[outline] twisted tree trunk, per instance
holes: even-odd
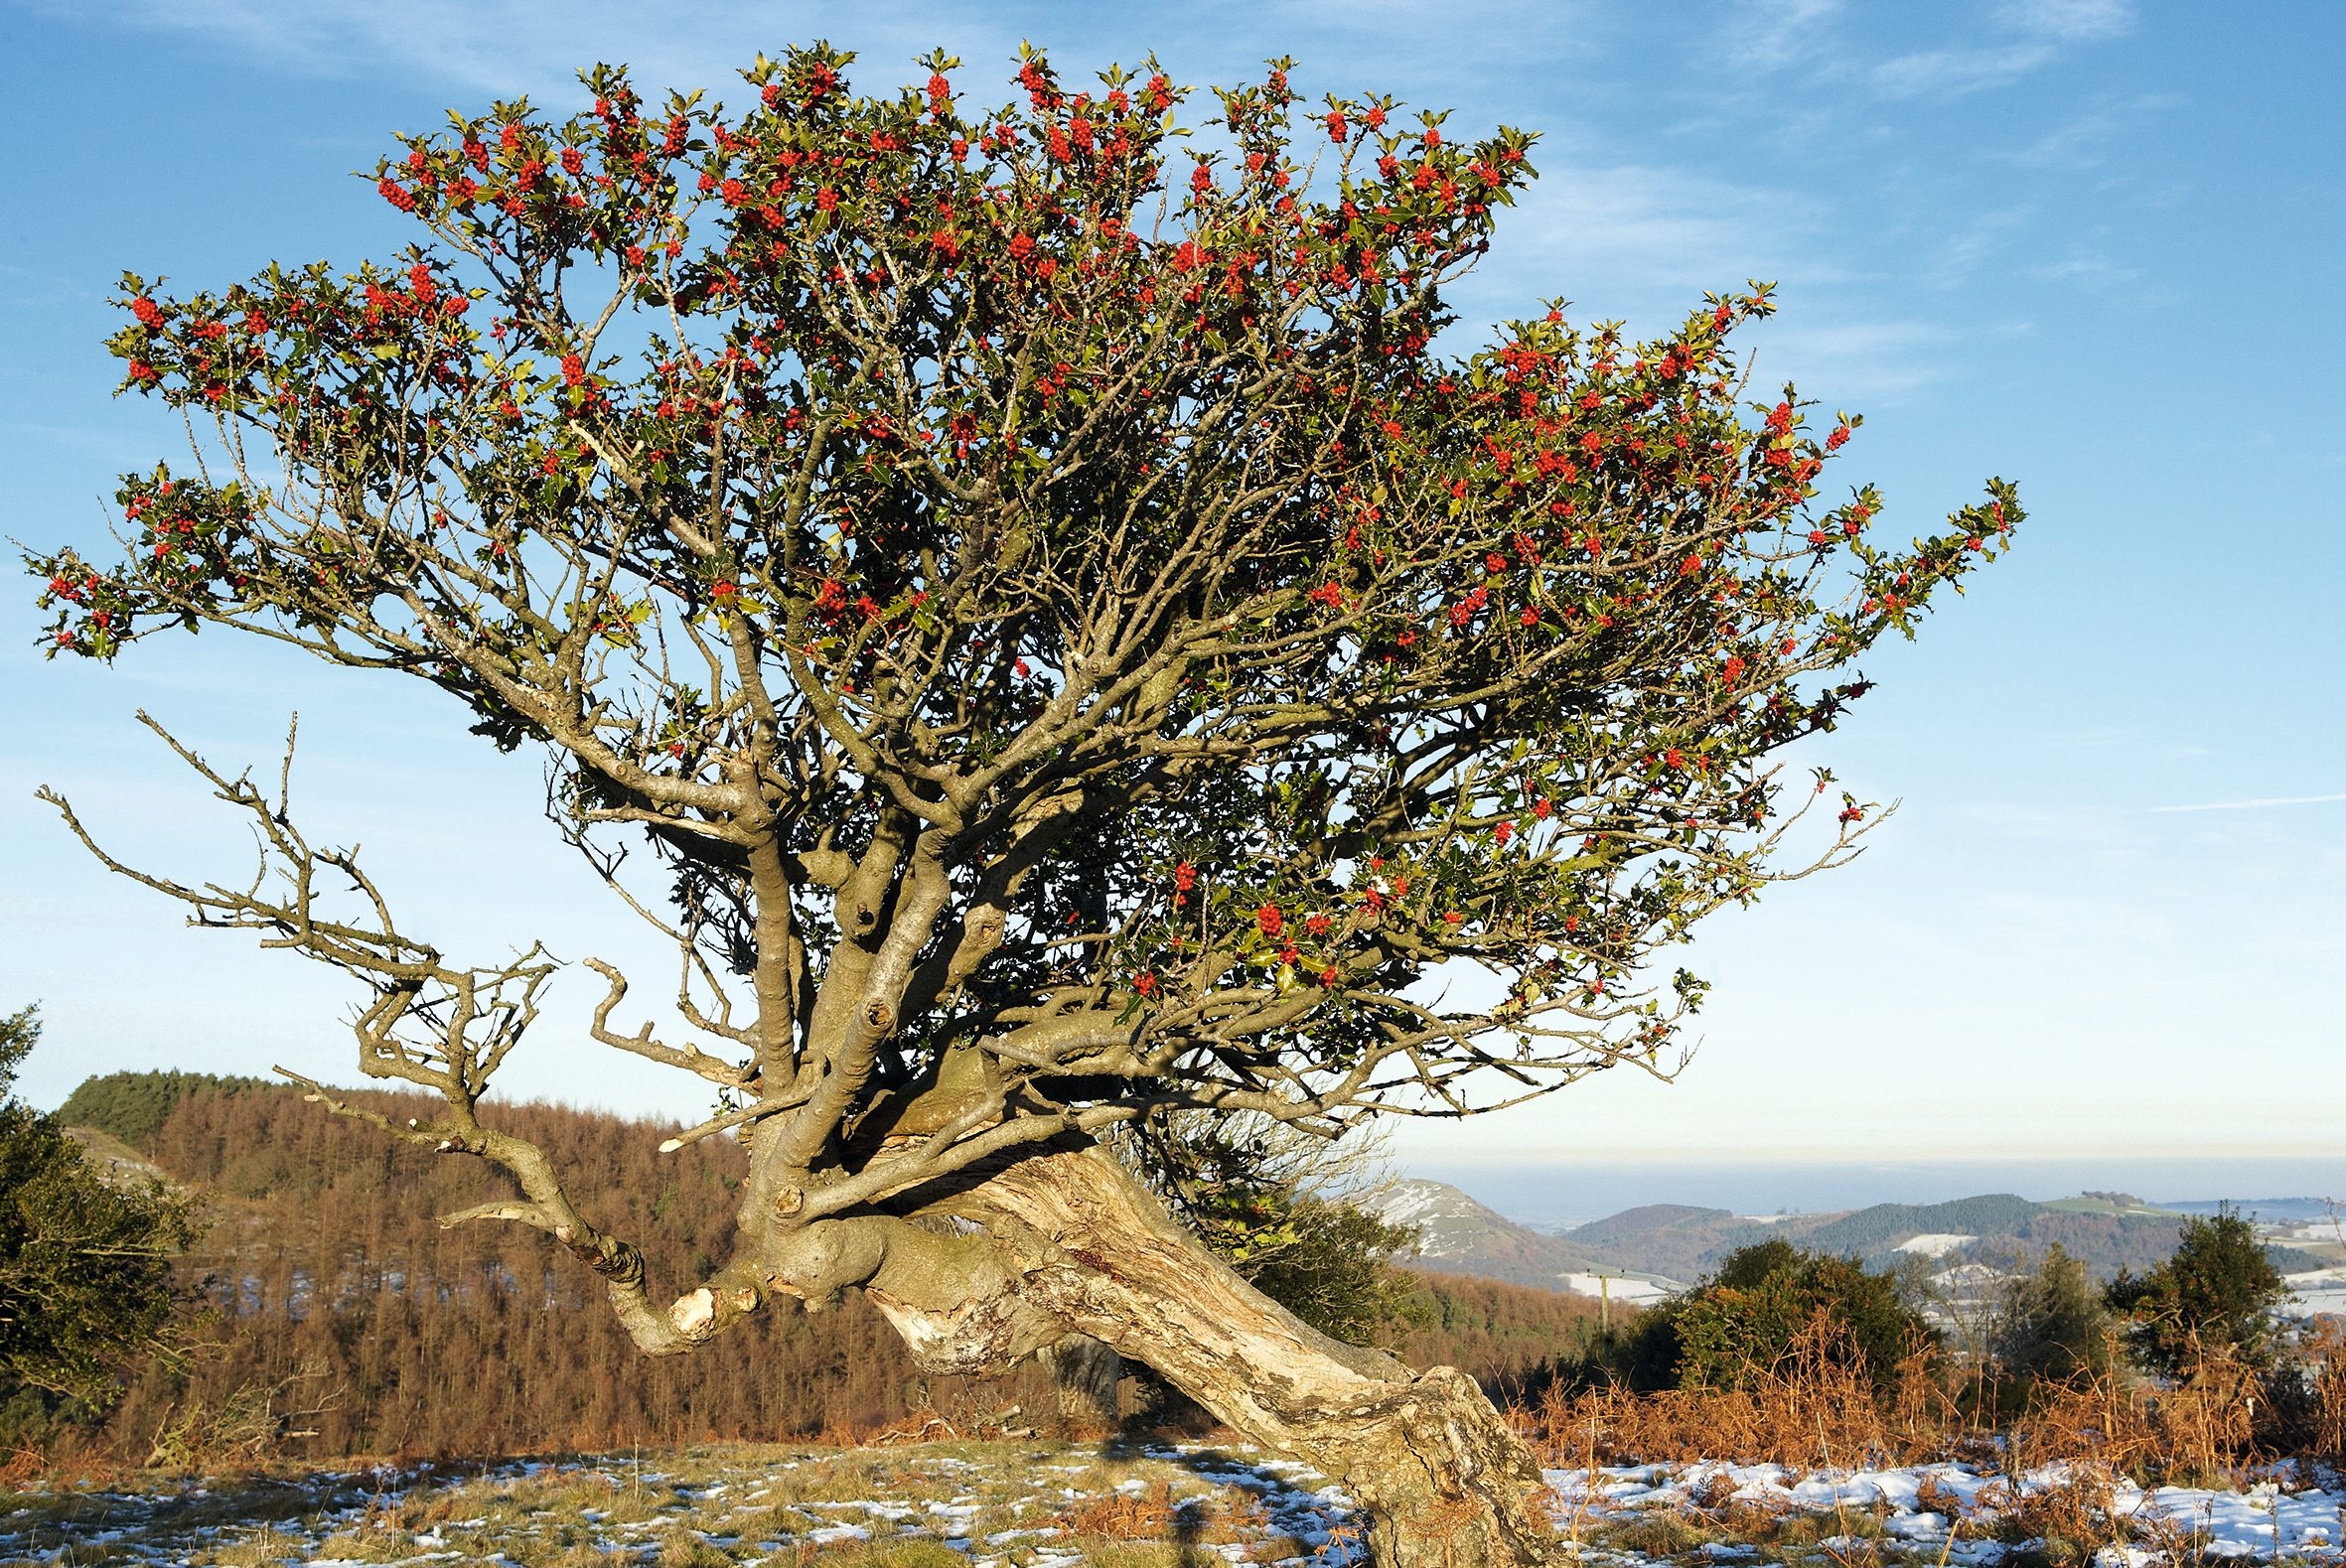
[[[1390,1355],[1331,1341],[1255,1291],[1173,1221],[1155,1199],[1101,1150],[1089,1148],[1024,1159],[937,1206],[937,1211],[982,1225],[1006,1259],[995,1296],[971,1295],[972,1275],[930,1282],[907,1256],[866,1288],[924,1362],[939,1370],[991,1371],[1035,1347],[1034,1322],[1049,1321],[1154,1368],[1231,1428],[1260,1444],[1300,1458],[1343,1486],[1368,1512],[1373,1560],[1387,1568],[1524,1568],[1554,1561],[1556,1543],[1542,1507],[1543,1486],[1532,1455],[1471,1378],[1447,1366],[1417,1373]]]

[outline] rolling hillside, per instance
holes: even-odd
[[[1455,1187],[1431,1180],[1409,1179],[1390,1183],[1363,1201],[1363,1206],[1391,1223],[1416,1226],[1424,1239],[1413,1262],[1419,1268],[1443,1273],[1471,1275],[1516,1284],[1559,1288],[1559,1276],[1589,1269],[1599,1262],[1588,1249],[1510,1220]]]
[[[2155,1266],[2174,1250],[2184,1213],[2131,1203],[2111,1203],[2106,1194],[2042,1204],[2007,1194],[1988,1194],[1933,1205],[1883,1204],[1847,1212],[1770,1217],[1737,1216],[1725,1211],[1662,1205],[1633,1210],[1565,1231],[1560,1239],[1587,1252],[1604,1268],[1654,1273],[1689,1282],[1713,1270],[1730,1251],[1774,1236],[1807,1249],[1856,1257],[1877,1268],[1897,1264],[1903,1254],[1919,1253],[1947,1265],[1973,1261],[2000,1269],[2042,1256],[2057,1243],[2102,1280],[2125,1268],[2138,1273]],[[2323,1257],[2277,1245],[2270,1250],[2284,1274],[2322,1267]]]
[[[89,1081],[69,1102],[85,1155],[125,1181],[163,1179],[194,1193],[210,1225],[180,1265],[177,1287],[201,1309],[186,1359],[154,1358],[136,1368],[99,1441],[134,1464],[177,1424],[192,1447],[228,1443],[215,1428],[241,1420],[231,1456],[489,1455],[709,1439],[770,1440],[873,1429],[931,1407],[957,1421],[1023,1407],[1008,1423],[1030,1425],[1053,1404],[1047,1380],[1031,1368],[988,1380],[923,1374],[882,1317],[854,1293],[828,1311],[764,1311],[692,1356],[648,1360],[623,1336],[594,1277],[530,1229],[477,1225],[444,1231],[433,1216],[513,1191],[494,1170],[394,1143],[276,1084],[212,1082],[194,1074],[119,1074]],[[498,1105],[494,1121],[540,1144],[574,1179],[578,1204],[642,1245],[654,1280],[675,1290],[704,1275],[727,1243],[744,1160],[737,1145],[715,1138],[666,1156],[657,1150],[674,1127],[548,1104]],[[1520,1270],[1517,1283],[1418,1275],[1411,1321],[1395,1326],[1383,1347],[1417,1365],[1454,1364],[1497,1388],[1513,1384],[1587,1342],[1598,1305],[1532,1284],[1554,1284]],[[358,1089],[351,1096],[398,1118],[430,1110],[422,1097]],[[1576,1258],[1563,1244],[1492,1216],[1498,1239]]]

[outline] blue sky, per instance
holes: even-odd
[[[445,110],[522,92],[566,108],[578,65],[627,60],[645,84],[725,87],[756,51],[818,36],[861,52],[860,82],[894,87],[932,43],[964,56],[963,83],[1005,78],[1019,39],[1043,42],[1070,71],[1156,51],[1182,81],[1230,80],[1289,53],[1305,91],[1387,89],[1472,130],[1500,121],[1541,130],[1540,181],[1460,302],[1480,322],[1560,293],[1578,316],[1660,326],[1714,289],[1776,279],[1784,313],[1760,335],[1761,378],[1869,416],[1838,474],[1875,478],[1915,531],[1997,473],[2018,480],[2033,514],[2017,550],[1924,633],[1867,664],[1881,685],[1834,740],[1829,760],[1867,793],[1904,800],[1860,863],[1723,920],[1694,957],[1719,982],[1697,1059],[1675,1086],[1620,1075],[1477,1124],[1406,1130],[1402,1150],[1429,1161],[2314,1153],[2335,1150],[2346,1103],[2335,990],[2346,973],[2346,771],[2337,588],[2345,569],[2346,399],[2337,382],[2346,277],[2346,121],[2334,108],[2346,9],[2327,4],[2135,8],[2120,0],[1966,5],[1230,3],[1181,6],[352,3],[348,0],[122,0],[106,7],[0,0],[0,533],[41,545],[100,538],[113,475],[177,453],[179,433],[149,404],[112,400],[103,292],[124,268],[198,287],[246,275],[269,258],[356,261],[403,242],[398,218],[350,173]],[[125,848],[173,870],[234,872],[241,841],[130,718],[143,705],[220,763],[268,763],[295,707],[305,735],[296,794],[315,835],[361,842],[422,929],[461,954],[543,938],[564,958],[640,951],[539,822],[535,766],[490,755],[437,700],[212,638],[147,643],[115,670],[40,660],[28,581],[0,597],[0,1006],[39,999],[50,1026],[24,1085],[42,1103],[112,1068],[353,1073],[335,980],[226,936],[188,932],[158,900],[103,878],[29,794],[51,782]],[[506,1073],[511,1091],[692,1112],[699,1094],[584,1042],[581,974]]]

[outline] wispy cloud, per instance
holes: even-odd
[[[2096,292],[2132,285],[2140,280],[2140,268],[2080,250],[2062,260],[2030,269],[2034,275],[2047,281],[2071,283]]]
[[[395,70],[502,95],[524,89],[541,96],[567,95],[577,70],[598,60],[630,63],[643,86],[722,84],[754,55],[823,34],[862,46],[875,69],[905,68],[914,56],[940,44],[988,65],[1009,59],[1017,43],[1016,19],[915,0],[867,0],[851,17],[799,0],[762,5],[726,0],[678,0],[655,9],[604,0],[579,0],[558,12],[523,0],[415,0],[393,7],[363,0],[122,0],[97,25],[198,38],[288,70],[334,78]],[[68,0],[33,0],[34,8],[67,20],[93,21],[90,11]]]
[[[1955,97],[2003,84],[2031,72],[2050,62],[2058,51],[2046,43],[2023,43],[1990,48],[1949,49],[1912,53],[1883,63],[1872,71],[1875,87],[1890,98]]]
[[[862,84],[874,87],[934,47],[960,54],[971,82],[1006,83],[1022,37],[1052,47],[1057,58],[1084,71],[1157,50],[1181,80],[1248,78],[1299,35],[1315,39],[1306,70],[1344,74],[1346,87],[1384,85],[1396,51],[1424,42],[1424,12],[1413,0],[1208,0],[1177,12],[1012,0],[976,7],[946,0],[859,0],[852,8],[807,0],[674,0],[657,7],[612,0],[125,0],[98,11],[72,0],[16,0],[60,20],[199,39],[289,71],[335,78],[396,71],[478,91],[561,99],[574,91],[574,71],[595,61],[627,62],[641,86],[727,86],[750,58],[819,37],[860,52]],[[1440,24],[1462,34],[1513,39],[1518,59],[1552,60],[1583,51],[1599,29],[1591,7],[1572,0],[1456,0]],[[1459,56],[1461,77],[1473,67],[1463,52],[1431,50],[1411,62],[1409,75],[1441,83],[1447,55]]]
[[[1832,398],[1878,400],[1898,396],[1946,379],[1958,368],[1960,336],[1943,325],[1923,320],[1890,319],[1832,322],[1795,321],[1770,332],[1761,358],[1762,379],[1770,384],[1787,375],[1804,388]]]
[[[1736,9],[1725,29],[1725,49],[1741,68],[1766,72],[1816,60],[1820,42],[1826,24],[1843,10],[1842,0],[1759,0]]]
[[[1802,264],[1823,216],[1816,203],[1795,191],[1660,164],[1601,161],[1582,148],[1563,145],[1541,159],[1542,177],[1503,221],[1507,258],[1488,263],[1476,283],[1494,285],[1520,309],[1531,297],[1562,294],[1573,300],[1581,317],[1629,318],[1640,331],[1663,330],[1699,303],[1704,290],[1740,288],[1748,279],[1815,274]]]
[[[2132,29],[2136,17],[2131,0],[2008,0],[1995,9],[1998,20],[2015,31],[2068,43],[2091,42],[2124,35]]]
[[[1875,66],[1872,75],[1876,90],[1888,98],[1955,97],[2002,85],[2049,66],[2069,46],[2106,41],[2130,31],[2135,17],[2130,0],[2010,0],[1992,13],[2001,30],[2016,36],[1994,43],[1914,52]]]
[[[2153,813],[2164,813],[2246,810],[2327,803],[2346,802],[2346,791],[2302,796],[2253,798],[2249,799],[2151,807]]]
[[[2033,206],[2024,204],[1979,212],[1942,236],[1927,240],[1918,270],[1920,277],[1938,289],[1951,289],[1967,283],[1992,257],[2024,232],[2037,212]]]

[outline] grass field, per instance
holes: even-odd
[[[833,1568],[1216,1568],[1223,1563],[1332,1568],[1359,1560],[1359,1529],[1342,1495],[1291,1463],[1207,1447],[947,1442],[835,1450],[731,1446],[446,1469],[343,1471],[213,1480],[160,1478],[0,1494],[0,1562],[243,1567],[443,1562],[560,1568],[623,1563],[674,1568],[761,1564]],[[1589,1568],[2200,1568],[2256,1562],[2318,1568],[2341,1566],[2343,1490],[2328,1476],[2244,1475],[2230,1488],[2138,1487],[2104,1469],[2057,1463],[2014,1478],[1954,1463],[1843,1470],[1692,1463],[1547,1472],[1555,1520],[1572,1556]]]
[[[1340,1497],[1320,1496],[1300,1467],[1211,1450],[996,1443],[948,1443],[832,1451],[732,1446],[503,1465],[457,1472],[387,1470],[34,1491],[0,1497],[0,1562],[220,1565],[460,1562],[574,1568],[630,1562],[668,1568],[723,1568],[734,1563],[818,1564],[840,1568],[1165,1568],[1205,1562],[1344,1563],[1354,1532]]]

